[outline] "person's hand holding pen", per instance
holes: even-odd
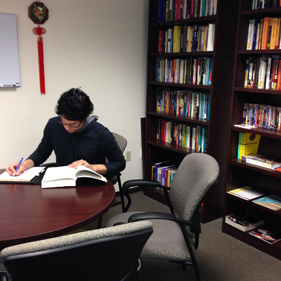
[[[23,160],[23,158],[21,158],[16,168],[14,174],[13,172],[13,176],[15,176]]]
[[[17,176],[24,172],[26,170],[34,166],[34,162],[32,160],[28,159],[24,161],[23,162],[23,157],[18,163],[16,162],[11,163],[6,169],[6,172],[11,176]]]

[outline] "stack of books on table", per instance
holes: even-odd
[[[264,220],[256,216],[249,213],[250,212],[243,211],[245,212],[234,213],[230,214],[225,217],[225,223],[226,223],[244,232],[255,229],[256,228],[265,224]]]
[[[275,169],[281,167],[281,163],[277,162],[273,160],[271,160],[259,154],[253,154],[251,155],[245,156],[243,155],[241,159],[244,163],[255,165],[265,168],[271,169]]]
[[[251,200],[255,199],[264,195],[264,194],[258,191],[252,189],[252,187],[248,186],[244,186],[246,187],[243,187],[228,191],[227,193],[231,194],[232,195],[236,196],[245,200]]]

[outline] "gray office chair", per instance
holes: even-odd
[[[116,195],[112,207],[115,206],[120,205],[121,203],[122,208],[122,212],[126,211],[125,210],[125,205],[124,198],[122,190],[121,176],[121,172],[118,172],[117,174],[107,180],[109,180],[114,186],[117,182],[119,191]],[[124,152],[127,145],[127,140],[122,136],[116,133],[112,133],[114,136],[117,143],[120,148],[121,151]],[[97,228],[100,228],[102,223],[102,216],[100,216],[98,220]],[[106,161],[108,161],[107,158]]]
[[[120,198],[115,197],[115,200],[113,206],[120,205],[121,203],[123,213],[125,209],[124,196],[123,198],[122,187],[121,178],[121,174],[119,171],[119,173],[115,175],[109,179],[110,181],[113,185],[117,183],[118,183],[119,192],[119,196]],[[122,136],[116,133],[112,133],[114,136],[117,143],[120,148],[121,151],[124,152],[127,145],[127,140]]]
[[[194,266],[196,276],[198,281],[201,280],[198,266],[196,261],[195,254],[199,244],[199,235],[201,231],[199,212],[200,207],[204,197],[211,187],[217,180],[219,175],[219,167],[217,162],[212,156],[201,153],[196,153],[185,156],[178,168],[168,195],[166,187],[163,187],[169,201],[170,202],[171,214],[159,213],[132,213],[127,211],[131,204],[129,189],[136,186],[147,186],[162,187],[159,182],[142,180],[134,180],[126,181],[123,186],[123,191],[128,200],[124,213],[119,214],[110,219],[105,226],[111,226],[121,222],[128,222],[149,219],[153,224],[153,233],[144,247],[141,254],[141,258],[152,259],[163,259],[188,265]]]
[[[144,245],[153,231],[151,222],[147,221],[143,221],[120,225],[104,229],[93,230],[32,242],[22,244],[5,248],[0,252],[0,257],[8,273],[10,280],[17,281],[63,281],[61,280],[74,281],[81,280],[86,281],[90,280],[103,281],[136,281],[140,280],[140,269],[139,256]]]

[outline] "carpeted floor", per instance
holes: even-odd
[[[281,280],[281,261],[270,256],[221,232],[221,219],[219,219],[202,225],[202,233],[200,237],[199,247],[197,251],[197,259],[201,275],[203,281],[277,281]],[[181,281],[185,280],[196,281],[193,267],[188,267],[184,270],[181,265],[172,263],[167,261],[155,260],[142,260],[142,277],[143,281]],[[169,212],[168,208],[162,204],[144,195],[141,191],[132,194],[133,203],[129,211],[158,211]],[[112,216],[121,211],[121,207],[117,206],[110,209],[103,217],[103,224]],[[89,228],[96,227],[94,222]]]

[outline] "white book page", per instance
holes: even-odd
[[[52,181],[62,179],[76,179],[75,173],[76,175],[76,169],[72,168],[70,168],[67,166],[62,166],[60,167],[49,167],[45,173],[43,180],[44,181]]]
[[[33,167],[31,168],[26,170],[21,174],[18,176],[11,176],[6,172],[2,173],[0,176],[0,181],[29,181],[35,177],[36,175],[40,174],[41,171],[45,169],[45,167]]]
[[[81,165],[82,166],[78,166],[76,170],[77,172],[79,171],[78,175],[77,173],[77,178],[89,177],[89,173],[90,173],[90,177],[96,178],[101,180],[102,181],[107,182],[107,179],[105,177],[98,173],[86,167]]]

